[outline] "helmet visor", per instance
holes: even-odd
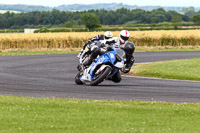
[[[122,40],[126,41],[130,38],[128,37],[127,37],[120,35],[121,39],[124,39]]]
[[[109,37],[105,36],[105,39],[109,39],[113,37]]]

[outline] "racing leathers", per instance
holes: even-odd
[[[105,38],[107,37],[104,35],[98,35],[90,39],[84,44],[83,48],[80,53],[79,53],[77,57],[79,58],[81,54],[82,54],[86,47],[92,48],[91,47],[90,45],[95,42],[99,42],[98,41],[100,42],[106,40]]]
[[[109,45],[112,44],[116,47],[119,47],[125,51],[126,55],[125,67],[121,70],[125,73],[128,73],[129,72],[131,68],[134,63],[135,60],[134,59],[133,55],[135,48],[134,44],[132,43],[130,47],[130,43],[132,42],[127,41],[121,42],[119,37],[113,37],[113,38],[106,40],[105,40],[102,42]]]
[[[91,52],[90,58],[83,63],[84,66],[89,66],[98,55],[101,55],[105,53],[111,49],[110,46],[114,45],[115,47],[119,47],[125,51],[126,55],[125,67],[122,70],[122,72],[127,73],[129,72],[131,68],[134,63],[135,60],[134,59],[133,55],[135,48],[134,44],[128,41],[127,41],[123,43],[122,44],[119,38],[120,37],[112,37],[114,38],[109,38],[111,39],[101,41],[101,44],[100,45],[96,45],[91,48],[92,54]]]

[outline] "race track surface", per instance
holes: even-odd
[[[77,72],[76,67],[78,61],[75,54],[65,54],[61,55],[31,55],[9,56],[0,56],[0,95],[26,96],[33,97],[67,98],[84,99],[90,99],[117,100],[131,100],[154,101],[179,102],[191,102],[200,103],[200,82],[185,81],[179,80],[169,80],[148,78],[130,77],[121,77],[123,78],[121,82],[117,84],[109,81],[105,81],[98,86],[79,85],[75,85],[74,78]],[[176,59],[195,58],[200,58],[200,52],[150,52],[146,53],[135,53],[136,63],[142,63]]]

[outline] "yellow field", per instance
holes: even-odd
[[[200,30],[188,30],[182,31],[184,30],[181,30],[177,31],[141,31],[131,32],[131,36],[132,36],[130,40],[134,42],[137,46],[168,46],[177,47],[191,46],[195,46],[199,47],[200,45]]]
[[[32,34],[16,33],[4,34],[0,34],[0,50],[2,51],[8,49],[55,49],[76,48],[81,48],[83,45],[88,39],[93,37],[99,34],[104,34],[104,32],[72,32],[68,33],[36,33]],[[184,31],[131,31],[130,34],[130,41],[134,42],[136,46],[141,47],[152,47],[157,46],[161,47],[170,46],[174,47],[181,46],[200,46],[200,30],[186,30]],[[114,36],[118,36],[120,32],[113,32]]]

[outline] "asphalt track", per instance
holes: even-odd
[[[131,100],[154,101],[179,102],[185,102],[200,103],[200,82],[196,82],[179,80],[169,80],[148,78],[130,77],[121,77],[124,79],[119,83],[117,84],[109,81],[105,81],[98,86],[76,85],[74,81],[74,77],[77,72],[76,67],[78,61],[75,54],[65,54],[61,55],[31,55],[9,56],[0,56],[0,95],[26,96],[31,97],[39,97],[62,98],[88,99],[119,100]],[[200,58],[200,52],[149,52],[145,53],[135,53],[136,63],[142,63],[176,59],[195,58]]]

